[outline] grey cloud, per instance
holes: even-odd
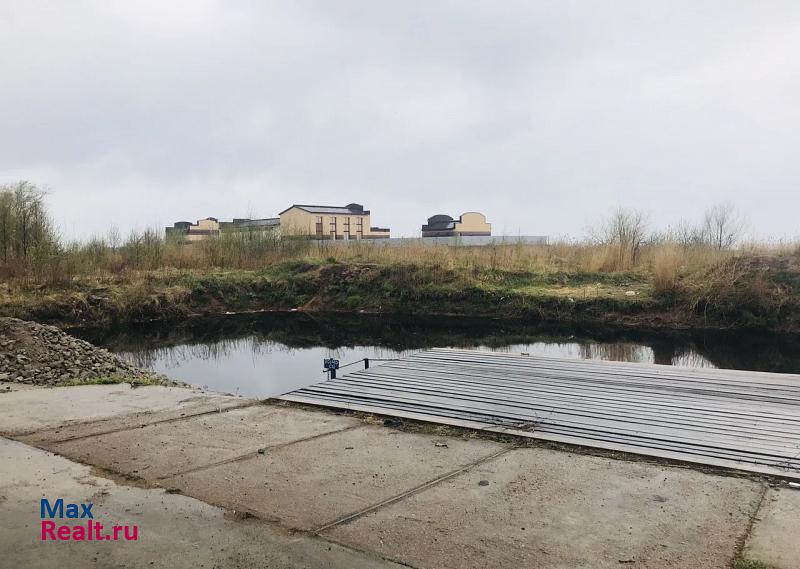
[[[222,2],[187,0],[183,2],[0,2],[0,128],[0,181],[27,178],[52,187],[52,208],[67,235],[84,236],[114,225],[122,230],[205,216],[272,215],[292,202],[364,202],[373,210],[376,223],[392,226],[396,234],[413,234],[428,214],[484,210],[497,229],[516,234],[579,234],[588,222],[618,205],[645,209],[659,226],[683,217],[696,217],[711,203],[729,199],[748,214],[755,232],[787,236],[798,235],[800,119],[800,6],[793,2],[597,2],[593,1],[503,2]]]

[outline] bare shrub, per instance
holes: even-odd
[[[619,271],[631,269],[638,261],[641,249],[646,237],[647,227],[647,217],[642,211],[624,209],[620,208],[615,211],[597,227],[590,229],[590,237],[595,243],[604,247],[607,253],[603,268]]]
[[[704,227],[696,225],[686,220],[680,220],[666,231],[665,241],[670,241],[685,249],[700,247],[705,244],[705,240]]]
[[[739,214],[731,203],[716,204],[705,211],[703,225],[703,234],[705,242],[716,250],[730,249],[742,238],[747,225],[745,219]]]
[[[774,282],[769,278],[769,266],[760,266],[758,258],[734,256],[723,260],[707,269],[703,277],[694,281],[689,307],[694,311],[717,317],[764,319],[778,316],[791,299],[791,290],[787,285]]]

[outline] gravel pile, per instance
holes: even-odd
[[[94,379],[123,377],[132,380],[167,380],[162,376],[142,370],[122,360],[108,351],[72,336],[55,327],[12,318],[0,318],[0,381],[7,381],[43,385],[56,385],[67,382],[90,381]]]

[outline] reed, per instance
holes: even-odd
[[[437,267],[445,270],[464,271],[476,274],[485,272],[600,273],[637,272],[651,276],[657,290],[671,290],[681,277],[702,272],[734,256],[755,257],[797,255],[800,248],[796,243],[749,243],[739,248],[722,250],[703,245],[685,247],[669,240],[642,245],[634,258],[611,245],[582,241],[558,241],[545,245],[501,244],[478,247],[414,244],[399,246],[386,246],[369,242],[320,242],[281,236],[278,232],[226,233],[196,243],[164,238],[156,229],[134,232],[117,245],[105,237],[95,237],[84,242],[62,245],[55,241],[33,248],[24,259],[0,260],[0,268],[8,279],[26,278],[32,282],[103,276],[123,276],[138,272],[169,269],[186,270],[233,269],[258,270],[289,261],[295,261]]]
[[[279,230],[228,232],[195,242],[166,237],[158,228],[133,232],[123,239],[116,230],[81,242],[63,242],[55,232],[44,203],[44,194],[30,184],[22,183],[0,187],[0,272],[8,305],[20,306],[35,296],[40,307],[49,302],[45,290],[60,291],[66,303],[78,307],[92,303],[91,295],[103,294],[111,310],[122,318],[156,314],[214,290],[208,301],[224,303],[226,293],[240,302],[259,297],[282,305],[309,301],[323,285],[309,268],[336,268],[326,273],[332,294],[350,309],[381,305],[381,298],[443,298],[450,302],[489,302],[487,294],[501,299],[535,294],[557,299],[653,299],[652,309],[682,310],[706,316],[763,321],[800,310],[800,243],[792,240],[751,240],[730,244],[739,226],[729,224],[729,209],[716,210],[712,233],[706,226],[681,223],[661,233],[648,232],[645,217],[635,212],[619,209],[581,240],[560,239],[544,245],[501,243],[481,247],[435,245],[416,243],[392,247],[369,241],[327,242],[282,235]]]

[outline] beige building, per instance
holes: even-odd
[[[199,220],[195,224],[185,221],[175,222],[172,227],[167,227],[165,231],[167,236],[179,236],[187,241],[198,241],[211,236],[216,236],[221,233],[263,231],[269,231],[279,228],[279,218],[250,219],[246,218],[234,218],[233,221],[221,222],[216,218],[210,217]]]
[[[220,225],[218,219],[213,217],[209,217],[204,219],[198,220],[196,224],[186,221],[181,221],[174,223],[172,227],[166,227],[166,236],[180,236],[187,241],[196,241],[201,240],[213,235],[219,235],[220,231]]]
[[[422,225],[422,237],[430,237],[469,236],[491,236],[491,224],[486,222],[486,216],[478,212],[465,212],[456,220],[448,215],[441,214],[429,217],[426,224]]]
[[[361,204],[352,203],[345,206],[294,205],[279,213],[281,230],[284,235],[295,235],[306,236],[317,239],[336,240],[365,239],[381,239],[390,237],[390,229],[371,226],[370,210],[365,210]]]

